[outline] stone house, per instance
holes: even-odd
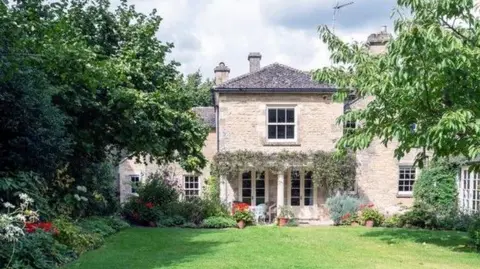
[[[270,153],[285,151],[333,151],[336,143],[343,133],[343,126],[336,125],[336,120],[346,109],[357,109],[368,105],[369,98],[352,100],[347,104],[333,102],[332,97],[336,90],[333,86],[313,81],[309,73],[278,63],[274,63],[261,67],[261,53],[249,53],[248,58],[250,72],[235,78],[229,78],[230,69],[222,62],[214,69],[216,86],[212,90],[215,103],[215,108],[195,108],[201,119],[209,123],[212,128],[204,147],[204,155],[211,161],[216,152],[231,152],[241,150],[260,151]],[[288,167],[283,171],[245,171],[234,178],[224,175],[220,176],[220,197],[223,202],[243,201],[255,205],[269,203],[279,206],[290,205],[298,219],[321,220],[328,220],[328,214],[324,206],[327,198],[325,190],[313,184],[311,174],[302,167]],[[372,202],[386,213],[394,213],[402,207],[411,205],[413,185],[418,172],[414,165],[415,151],[398,161],[393,156],[395,145],[391,143],[388,148],[376,140],[368,149],[357,153],[357,175],[355,185],[351,191]],[[138,181],[160,168],[153,164],[143,165],[127,159],[120,164],[119,170],[121,201],[125,200],[132,191],[131,182]],[[172,165],[177,172],[174,177],[184,190],[186,195],[202,195],[202,186],[210,174],[208,164],[201,175],[187,174],[176,165]],[[382,53],[391,36],[383,29],[378,33],[370,35],[367,42],[372,53]]]

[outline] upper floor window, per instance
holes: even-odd
[[[268,140],[296,140],[296,121],[295,108],[291,107],[286,108],[268,108],[267,119],[268,136]]]

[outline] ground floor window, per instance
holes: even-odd
[[[462,167],[461,173],[459,178],[460,180],[458,185],[459,187],[459,195],[460,195],[459,199],[460,207],[464,212],[469,213],[475,213],[480,212],[480,173],[476,173],[472,171],[469,171],[469,166],[465,167]]]
[[[399,194],[406,194],[411,195],[413,192],[413,186],[415,182],[416,175],[416,171],[415,167],[411,166],[400,166],[399,169],[399,173],[398,190]]]
[[[198,176],[186,175],[188,176],[184,176],[184,184],[185,198],[199,197],[199,180]]]
[[[131,177],[130,175],[131,187],[131,193],[136,193],[140,182],[140,176],[136,175],[132,175]]]

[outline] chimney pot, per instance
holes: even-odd
[[[215,80],[215,85],[219,85],[223,83],[228,80],[230,71],[230,68],[227,67],[224,62],[220,62],[218,66],[214,68]]]
[[[260,68],[260,63],[262,56],[259,52],[252,52],[248,54],[248,59],[250,66],[250,72],[254,72],[259,70]]]

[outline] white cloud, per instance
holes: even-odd
[[[162,0],[135,0],[129,2],[136,5],[138,10],[147,13],[156,8],[164,20],[158,33],[159,39],[165,42],[173,42],[175,47],[170,58],[179,61],[182,65],[179,70],[186,73],[194,72],[199,68],[205,77],[213,77],[213,68],[221,61],[225,62],[231,69],[230,78],[248,72],[247,56],[249,52],[261,52],[263,56],[262,61],[262,66],[275,62],[279,62],[300,69],[307,70],[329,65],[329,53],[326,47],[319,39],[316,30],[317,24],[331,24],[331,16],[319,16],[317,21],[310,10],[318,5],[320,10],[329,10],[330,15],[333,1],[301,0],[295,1],[285,0]],[[351,15],[343,13],[338,17],[339,25],[336,32],[345,39],[350,40],[364,41],[370,33],[378,31],[385,19],[384,12],[379,14],[378,25],[372,16],[358,21],[366,20],[370,23],[358,24],[353,28],[342,28],[342,19],[351,23]],[[313,19],[310,23],[304,18],[306,13]]]

